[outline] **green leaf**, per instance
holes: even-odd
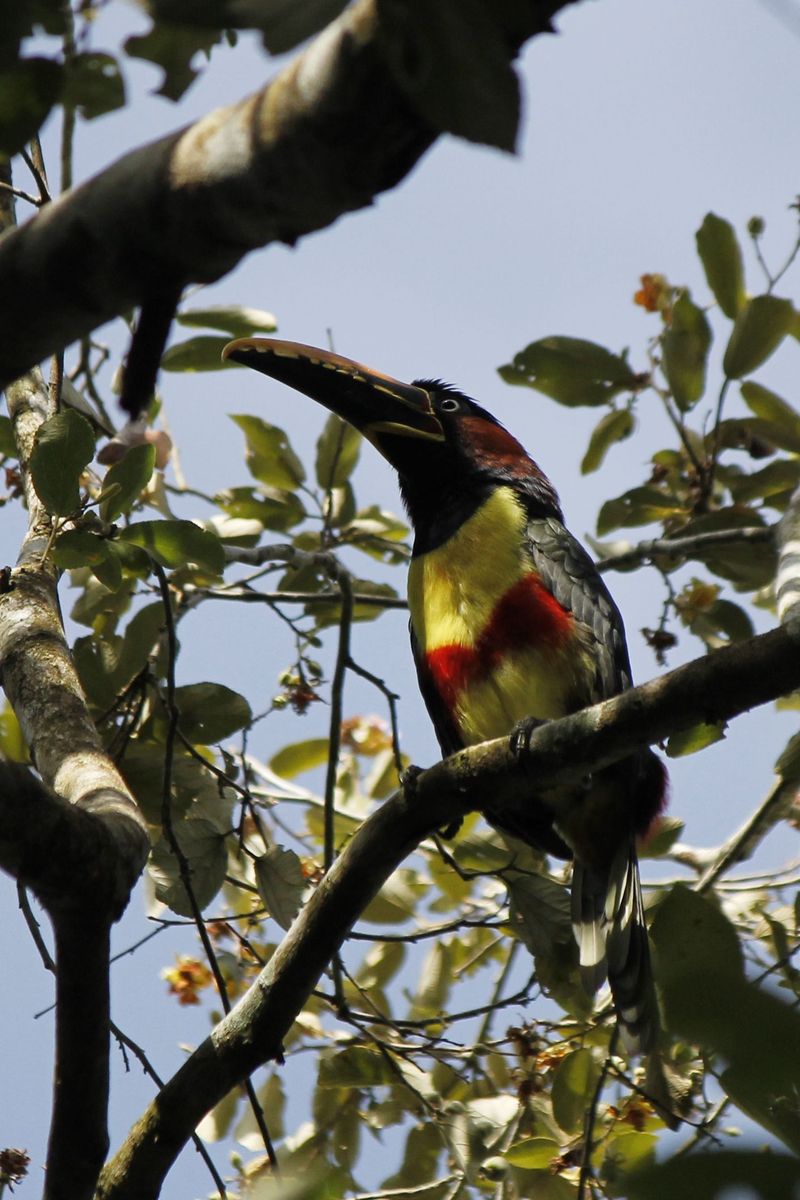
[[[378,1052],[361,1046],[354,1046],[334,1054],[322,1053],[319,1060],[318,1086],[322,1088],[356,1088],[380,1086],[396,1082],[397,1077],[386,1057]]]
[[[638,1170],[654,1160],[658,1139],[651,1133],[627,1130],[613,1134],[603,1145],[603,1157],[600,1174],[606,1185],[606,1194],[615,1197],[628,1197],[627,1184],[628,1172],[633,1168]]]
[[[800,733],[795,733],[789,740],[777,760],[775,766],[775,771],[784,782],[794,783],[800,780]]]
[[[744,274],[741,250],[732,225],[726,220],[708,212],[696,236],[697,249],[702,262],[708,284],[723,313],[733,320],[745,304]]]
[[[116,57],[109,54],[97,52],[80,52],[65,62],[64,89],[63,103],[78,109],[83,119],[90,120],[121,107],[125,105],[125,86]]]
[[[39,429],[30,462],[30,472],[36,492],[49,512],[55,515],[68,516],[75,512],[80,504],[79,478],[95,453],[95,439],[91,426],[87,420],[72,410],[68,409],[48,419]]]
[[[18,455],[18,451],[13,430],[13,425],[9,417],[0,414],[0,455],[4,457],[17,459]]]
[[[718,648],[722,645],[745,640],[753,636],[754,630],[752,622],[746,611],[736,603],[725,599],[717,599],[694,618],[690,624],[691,631],[701,637],[714,648]]]
[[[274,332],[277,328],[277,321],[272,313],[247,306],[233,305],[213,305],[206,308],[183,310],[176,315],[176,322],[182,326],[218,329],[235,338],[245,337],[266,332]]]
[[[681,731],[670,736],[667,742],[666,753],[668,757],[676,758],[695,753],[725,738],[725,722],[718,723],[700,723],[687,730]]]
[[[658,858],[668,853],[684,831],[685,823],[678,818],[663,815],[656,818],[652,831],[648,831],[644,844],[639,847],[639,858]]]
[[[775,350],[790,330],[794,315],[794,309],[790,301],[770,295],[759,295],[748,301],[737,317],[724,354],[723,367],[726,377],[733,379],[749,374],[764,362]]]
[[[744,503],[760,499],[766,501],[773,495],[794,490],[800,480],[800,459],[780,459],[755,472],[741,474],[735,479],[729,479],[728,485],[735,502]]]
[[[292,491],[264,486],[257,491],[252,487],[241,486],[225,490],[215,496],[215,501],[230,517],[259,520],[265,528],[280,532],[284,532],[302,522],[306,515],[304,507],[299,497]]]
[[[145,550],[163,566],[170,568],[181,567],[188,563],[194,563],[216,575],[222,574],[225,560],[223,548],[218,538],[189,521],[177,520],[156,520],[133,523],[120,532],[120,538]]]
[[[222,684],[209,682],[202,682],[177,688],[175,692],[175,702],[180,715],[180,730],[190,742],[205,744],[215,743],[223,740],[250,723],[252,719],[252,712],[249,704],[243,696]]]
[[[551,336],[530,344],[515,356],[512,363],[499,369],[502,378],[507,382],[533,387],[567,406],[594,406],[609,402],[619,391],[636,387],[637,377],[625,359],[590,341],[562,336]]]
[[[10,156],[18,153],[33,138],[60,97],[63,84],[63,68],[57,62],[41,57],[22,58],[0,71],[0,152]]]
[[[242,1096],[242,1091],[237,1085],[213,1108],[199,1124],[196,1131],[199,1137],[206,1143],[214,1143],[221,1140],[228,1135],[237,1112]]]
[[[545,876],[534,874],[520,874],[509,872],[506,880],[509,894],[509,920],[517,935],[534,955],[550,955],[556,945],[571,945],[573,939],[569,893],[564,886]]]
[[[103,561],[108,555],[108,540],[88,530],[75,528],[61,533],[57,538],[53,547],[53,559],[56,565],[64,569],[74,569],[83,566],[93,566]]]
[[[370,923],[385,925],[394,925],[406,922],[414,916],[421,896],[426,888],[419,882],[417,872],[402,868],[395,871],[362,913],[361,919]]]
[[[153,651],[165,625],[164,609],[161,601],[156,601],[141,608],[130,620],[125,630],[122,650],[119,658],[117,688],[118,691],[128,684],[144,667]]]
[[[197,904],[201,911],[214,899],[223,883],[226,874],[228,857],[224,838],[214,824],[203,818],[175,822],[175,834],[180,848],[188,863],[191,874],[191,889]],[[193,909],[180,877],[179,865],[166,839],[162,837],[153,848],[148,869],[154,881],[156,897],[179,916],[193,917]]]
[[[278,1073],[272,1073],[258,1090],[257,1095],[262,1112],[268,1115],[270,1136],[276,1140],[285,1137],[284,1117],[286,1104],[286,1098],[282,1079]],[[264,1146],[263,1135],[260,1129],[252,1105],[246,1104],[233,1134],[235,1140],[254,1152],[263,1151]],[[289,1200],[281,1192],[279,1200]],[[250,1200],[256,1200],[256,1196],[251,1194]]]
[[[0,748],[5,759],[14,762],[29,762],[30,758],[29,750],[25,740],[17,717],[7,700],[0,705]]]
[[[552,1161],[560,1157],[561,1151],[560,1144],[553,1139],[542,1137],[530,1137],[515,1143],[504,1153],[504,1157],[513,1165],[524,1169],[537,1170],[549,1168]]]
[[[752,380],[748,380],[741,384],[741,394],[751,411],[758,417],[770,423],[773,428],[772,440],[782,448],[800,454],[800,414],[788,403],[771,390]]]
[[[273,844],[254,864],[256,882],[259,893],[271,916],[284,930],[288,930],[300,909],[302,898],[306,885],[300,860],[294,851]]]
[[[722,1056],[729,1064],[722,1076],[722,1085],[738,1106],[762,1126],[783,1140],[795,1153],[800,1153],[800,1112],[792,1099],[800,1073],[800,1014],[746,978],[736,930],[713,903],[682,885],[676,885],[658,908],[652,932],[657,954],[657,969],[666,1026],[672,1032]]]
[[[554,1074],[551,1094],[554,1116],[559,1126],[567,1133],[575,1133],[581,1129],[600,1075],[600,1069],[589,1049],[583,1048],[568,1054],[559,1064]]]
[[[620,496],[605,502],[598,513],[597,532],[601,537],[618,528],[644,525],[664,521],[669,517],[684,515],[684,506],[677,499],[651,486],[643,486],[634,488]]]
[[[99,511],[101,517],[104,521],[112,522],[124,512],[128,512],[149,482],[155,466],[155,448],[148,444],[141,444],[128,449],[122,459],[108,470],[104,479]]]
[[[306,611],[315,615],[317,630],[339,624],[341,617],[341,605],[336,603],[327,603],[324,608],[309,602],[306,606]],[[354,577],[352,581],[354,593],[388,599],[398,599],[398,593],[391,585],[376,583],[370,580],[358,579]],[[364,604],[357,601],[353,608],[353,621],[369,621],[377,619],[385,610],[380,604]]]
[[[169,347],[162,356],[161,365],[164,370],[174,372],[199,372],[220,371],[241,365],[222,359],[222,350],[230,339],[226,336],[194,336],[193,337]]]
[[[163,80],[156,93],[176,102],[191,85],[200,72],[191,65],[196,55],[201,52],[208,56],[212,47],[221,40],[219,30],[204,28],[198,24],[172,24],[165,21],[155,23],[147,34],[129,36],[124,44],[125,51],[131,57],[150,61],[163,69]]]
[[[413,997],[410,1013],[411,1019],[419,1019],[436,1016],[445,1012],[448,998],[454,980],[452,954],[452,947],[449,942],[439,941],[431,946],[424,960],[419,982]]]
[[[581,474],[588,474],[598,469],[602,464],[608,451],[613,444],[625,440],[633,432],[634,420],[631,411],[626,408],[612,411],[603,416],[591,435],[588,447],[581,464]]]
[[[681,411],[688,411],[704,394],[707,357],[712,338],[711,329],[704,312],[692,300],[688,290],[682,290],[673,306],[671,321],[662,338],[662,359],[664,371],[672,394]]]
[[[270,759],[269,766],[272,771],[284,778],[293,778],[299,774],[327,763],[329,748],[329,740],[325,738],[314,738],[287,745],[280,750]]]
[[[718,1200],[746,1193],[761,1200],[788,1200],[800,1190],[800,1161],[796,1157],[763,1151],[716,1151],[672,1158],[626,1176],[627,1193],[631,1200],[674,1200],[678,1197]]]
[[[122,566],[114,544],[108,541],[105,556],[91,566],[95,576],[112,592],[120,588],[122,583]]]
[[[509,59],[509,45],[500,19],[480,0],[438,0],[436,6],[417,0],[409,5],[382,4],[377,30],[379,44],[395,85],[430,127],[512,152],[515,147],[520,108],[519,83]],[[523,33],[514,44],[520,45],[539,24],[523,21]]]
[[[288,437],[284,431],[255,416],[235,415],[231,418],[245,434],[247,449],[246,461],[251,474],[263,483],[274,487],[294,490],[305,481],[305,472],[301,462],[291,447]]]
[[[331,413],[317,442],[316,465],[316,478],[320,486],[326,490],[336,487],[343,487],[349,478],[358,460],[362,441],[360,433],[351,425],[336,415]]]

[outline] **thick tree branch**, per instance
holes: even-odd
[[[304,234],[325,227],[342,214],[369,205],[377,194],[398,184],[438,135],[395,83],[381,38],[378,0],[358,0],[263,90],[229,107],[216,110],[192,126],[128,154],[91,181],[55,200],[23,227],[6,235],[0,243],[0,324],[6,335],[0,348],[0,387],[109,319],[170,287],[215,280],[231,270],[247,252],[276,240],[291,244]],[[522,36],[550,29],[550,16],[571,0],[539,0],[516,15],[524,28],[507,30],[508,58],[513,58]],[[513,23],[510,6],[495,18]],[[54,277],[66,283],[53,288]]]
[[[244,1077],[266,1061],[280,1057],[282,1039],[361,911],[400,863],[428,835],[481,805],[489,794],[493,804],[530,795],[534,779],[537,790],[551,790],[630,753],[631,749],[704,721],[723,721],[800,686],[800,629],[792,625],[705,657],[600,705],[536,729],[521,762],[506,738],[468,748],[421,774],[409,796],[399,792],[383,804],[354,834],[249,992],[168,1083],[131,1132],[125,1144],[104,1171],[98,1193],[104,1200],[146,1200],[157,1195],[166,1172],[204,1114]]]
[[[9,572],[0,595],[0,673],[42,783],[21,766],[5,764],[0,769],[0,865],[34,890],[53,920],[56,949],[57,1006],[55,1083],[45,1190],[47,1200],[81,1200],[90,1197],[107,1151],[109,1020],[108,962],[110,927],[124,909],[150,848],[145,823],[116,767],[103,751],[66,644],[58,603],[56,572],[46,555],[53,527],[25,471],[39,427],[53,413],[54,405],[38,369],[8,388],[7,397],[23,472],[29,523],[16,570]]]

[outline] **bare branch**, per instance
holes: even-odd
[[[706,552],[720,546],[771,543],[776,534],[772,527],[752,526],[725,530],[715,530],[684,537],[646,539],[625,550],[598,560],[595,565],[600,573],[616,570],[625,570],[655,558],[689,558],[701,556]]]

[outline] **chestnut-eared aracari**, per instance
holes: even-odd
[[[489,412],[454,388],[425,378],[407,385],[333,353],[281,340],[250,338],[229,343],[223,357],[251,367],[306,394],[356,427],[397,471],[402,495],[415,532],[408,582],[411,639],[420,687],[444,754],[570,713],[619,693],[632,683],[622,617],[587,553],[565,527],[556,490],[521,445]],[[487,819],[500,830],[554,856],[573,858],[572,911],[584,983],[592,994],[608,976],[626,1049],[633,1054],[652,1049],[658,1024],[635,843],[648,829],[663,803],[666,772],[648,747],[593,775],[554,820],[554,812],[540,799],[483,808]]]

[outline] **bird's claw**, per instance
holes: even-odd
[[[510,750],[517,758],[523,758],[529,752],[531,738],[536,729],[545,724],[544,720],[533,717],[526,717],[521,720],[513,727],[510,737]]]
[[[399,781],[404,793],[405,800],[411,802],[416,798],[417,782],[424,769],[413,764],[409,764],[399,776]]]

